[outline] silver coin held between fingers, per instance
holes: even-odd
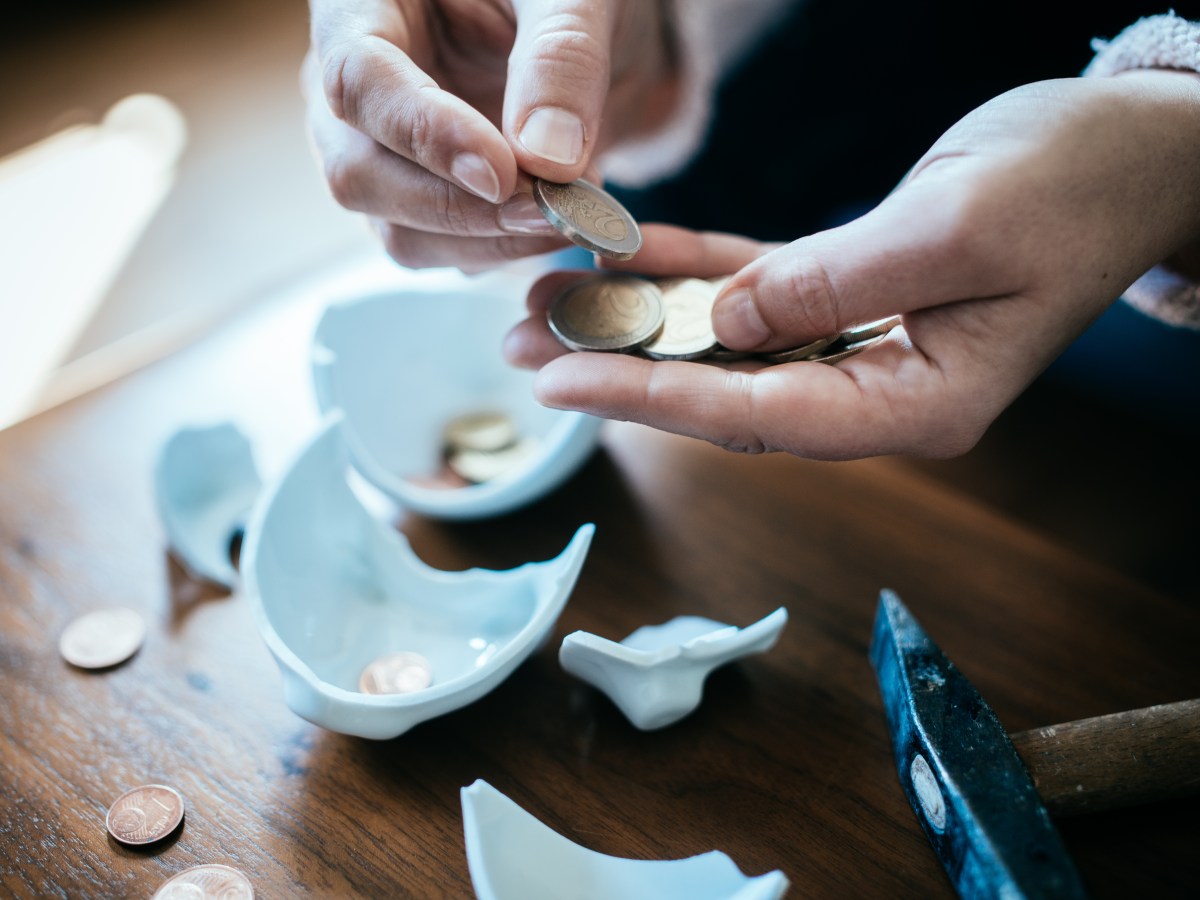
[[[558,340],[570,349],[580,351],[630,351],[640,347],[657,336],[664,324],[664,304],[661,291],[654,284],[641,279],[624,276],[600,276],[573,283],[556,297],[548,312],[548,324]]]
[[[642,246],[641,232],[631,214],[614,198],[600,188],[582,179],[566,184],[550,182],[534,178],[532,195],[546,219],[566,237],[578,245],[606,257],[621,260],[631,259]]]

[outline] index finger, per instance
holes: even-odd
[[[335,115],[399,155],[493,203],[511,195],[516,188],[517,168],[515,157],[499,129],[480,112],[460,98],[444,90],[410,57],[420,22],[394,0],[311,0],[313,44],[317,54],[326,101]]]

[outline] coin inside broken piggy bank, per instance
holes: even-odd
[[[341,733],[380,739],[398,736],[418,723],[473,702],[498,685],[548,637],[575,584],[591,540],[593,525],[581,526],[559,557],[505,571],[474,569],[461,572],[438,571],[419,560],[402,534],[369,513],[346,479],[350,465],[345,419],[335,412],[258,505],[247,527],[242,571],[259,628],[283,675],[285,699],[292,710],[311,722]]]
[[[471,286],[439,290],[393,290],[349,299],[327,308],[318,326],[313,347],[313,373],[318,403],[322,411],[342,410],[346,440],[356,468],[371,483],[407,509],[443,519],[469,519],[501,514],[532,502],[559,485],[585,461],[595,447],[601,420],[579,413],[545,408],[532,399],[532,373],[515,369],[501,359],[501,338],[520,319],[526,284],[492,278]]]

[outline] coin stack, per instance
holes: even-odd
[[[506,414],[494,412],[476,412],[456,417],[447,424],[443,432],[443,449],[445,462],[450,471],[470,485],[487,482],[519,467],[536,453],[541,441],[535,436],[521,434],[515,422]]]
[[[564,346],[577,351],[636,352],[655,360],[695,360],[707,358],[717,362],[750,358],[770,365],[810,360],[832,364],[861,352],[884,337],[901,321],[898,316],[876,321],[787,350],[756,354],[728,350],[718,342],[712,327],[712,309],[717,295],[729,276],[716,279],[670,278],[653,281],[626,275],[600,275],[580,281],[565,288],[553,301],[547,315],[550,329]]]

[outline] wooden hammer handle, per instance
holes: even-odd
[[[1200,698],[1035,729],[1009,736],[1025,764],[1046,807],[1053,816],[1064,816],[1169,799],[1200,791]]]

